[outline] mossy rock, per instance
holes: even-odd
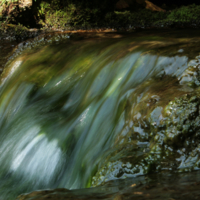
[[[199,157],[200,147],[200,95],[198,81],[199,83],[199,58],[197,55],[196,59],[192,60],[188,64],[188,69],[176,80],[178,84],[193,88],[191,93],[178,96],[163,104],[159,96],[155,94],[141,103],[135,109],[138,111],[131,111],[127,113],[126,122],[120,136],[116,140],[116,144],[110,152],[103,159],[100,163],[97,173],[93,178],[92,185],[95,186],[102,184],[110,180],[116,179],[120,179],[157,172],[166,171],[171,171],[174,173],[191,171],[200,169],[200,155]],[[192,77],[186,81],[183,80],[187,75]],[[128,110],[134,109],[129,106]]]

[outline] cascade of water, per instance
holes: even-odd
[[[145,96],[152,94],[150,84],[156,85],[158,78],[169,77],[180,77],[187,68],[188,57],[184,56],[168,56],[145,52],[146,48],[137,48],[135,43],[130,44],[130,39],[116,42],[97,42],[93,41],[46,46],[23,54],[14,60],[6,69],[3,75],[0,90],[0,193],[5,197],[9,196],[10,187],[14,188],[13,196],[25,192],[39,189],[61,187],[73,189],[91,186],[92,177],[97,171],[97,167],[117,142],[122,143],[124,139],[119,141],[118,136],[127,136],[130,129],[125,129],[128,119],[130,128],[134,125],[133,118],[137,109],[137,104],[144,102]],[[157,107],[151,115],[152,120],[158,124],[162,113],[162,107]],[[139,126],[132,129],[145,137],[145,131]],[[148,146],[151,142],[147,137],[146,141],[138,140],[139,144]],[[141,114],[137,113],[138,120]],[[140,174],[147,173],[141,170]]]

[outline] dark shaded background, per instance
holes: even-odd
[[[179,6],[184,5],[188,5],[193,4],[200,5],[200,0],[150,0],[151,2],[159,6],[163,6],[161,5],[166,4],[168,6],[170,6],[174,4],[175,5]]]

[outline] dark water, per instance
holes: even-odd
[[[27,49],[19,56],[7,65],[2,76],[0,88],[0,153],[0,199],[15,199],[19,194],[36,190],[57,188],[78,189],[105,184],[109,184],[111,180],[128,180],[124,182],[113,182],[118,184],[110,187],[115,191],[101,192],[102,195],[112,194],[109,198],[121,198],[118,193],[125,193],[123,188],[136,184],[131,182],[141,176],[141,182],[146,180],[144,175],[158,173],[158,176],[152,175],[153,184],[157,184],[162,177],[161,172],[170,172],[170,177],[177,177],[177,184],[181,181],[180,172],[199,171],[199,138],[199,129],[200,125],[199,112],[200,101],[199,94],[199,87],[200,83],[199,68],[200,38],[196,32],[179,36],[182,32],[171,33],[167,32],[157,33],[144,32],[133,35],[115,35],[93,39],[67,39],[50,44]],[[129,198],[131,192],[128,190]],[[109,185],[105,185],[103,190]],[[194,177],[192,183],[195,183]]]
[[[124,200],[128,199],[145,200],[149,199],[160,200],[160,199],[165,200],[179,199],[183,200],[185,199],[190,200],[199,199],[200,193],[199,189],[200,179],[200,172],[172,174],[164,172],[166,173],[153,174],[144,176],[139,176],[134,178],[122,179],[111,181],[106,183],[102,186],[91,188],[71,190],[63,189],[63,188],[52,190],[35,191],[29,194],[19,196],[19,200],[39,200],[50,199],[69,200],[73,199],[74,200],[98,199],[113,200]]]

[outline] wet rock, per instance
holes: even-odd
[[[129,179],[114,181],[107,182],[104,186],[93,188],[78,190],[73,190],[69,191],[64,189],[57,189],[53,190],[37,191],[27,194],[22,195],[17,198],[19,200],[42,200],[46,199],[67,200],[76,200],[81,199],[85,200],[92,199],[92,200],[101,199],[107,200],[112,199],[116,200],[141,199],[145,200],[148,199],[163,199],[161,200],[178,199],[182,200],[189,199],[193,200],[195,199],[199,199],[200,192],[199,191],[200,180],[200,176],[199,172],[187,173],[174,174],[165,172],[166,173],[158,174],[158,173],[147,176],[141,176]]]
[[[195,88],[200,86],[200,71],[199,56],[197,56],[196,59],[190,61],[188,64],[189,67],[188,68],[182,75],[179,79],[180,84],[183,85],[187,85],[191,87]]]
[[[200,150],[200,116],[199,118],[200,110],[200,95],[199,93],[191,95],[184,95],[169,102],[168,105],[163,108],[161,107],[157,107],[151,111],[149,117],[144,118],[141,114],[137,114],[134,119],[132,125],[129,129],[133,129],[130,137],[129,144],[126,143],[119,151],[115,151],[107,160],[108,164],[102,166],[93,178],[93,187],[113,179],[132,177],[140,175],[144,175],[151,172],[168,171],[180,172],[198,170],[200,166],[200,158],[199,154]],[[144,130],[146,135],[144,138]],[[133,146],[135,147],[133,151]]]

